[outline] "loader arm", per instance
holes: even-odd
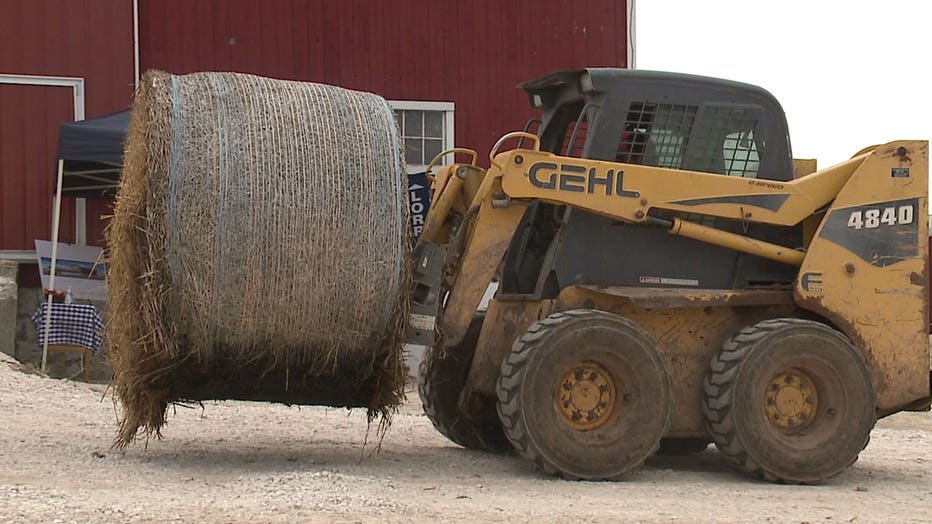
[[[503,191],[511,198],[529,198],[576,206],[619,220],[635,223],[648,222],[648,210],[661,209],[784,226],[796,225],[833,200],[841,188],[870,154],[865,153],[825,170],[791,181],[784,182],[725,176],[716,174],[557,156],[551,153],[527,150],[512,150],[496,156],[496,164],[502,167],[496,173],[494,167],[490,174],[501,177]]]
[[[502,258],[528,204],[535,200],[574,206],[629,223],[653,223],[668,226],[670,232],[797,266],[801,265],[805,255],[791,246],[780,246],[678,219],[668,222],[654,220],[649,213],[652,209],[683,212],[782,226],[796,225],[831,203],[852,176],[873,153],[868,151],[830,168],[787,182],[731,177],[706,173],[560,156],[536,149],[515,149],[496,155],[498,145],[515,136],[529,137],[526,133],[512,133],[502,138],[490,154],[491,168],[482,175],[481,183],[468,206],[461,243],[452,242],[446,260],[449,286],[439,329],[447,343],[457,343],[466,330]],[[428,225],[440,223],[446,218],[436,215],[428,218]],[[446,189],[459,188],[458,184],[446,184]]]
[[[433,272],[442,275],[436,302],[420,308],[415,296],[415,312],[423,313],[442,311],[437,329],[446,344],[456,344],[462,339],[526,210],[528,203],[506,199],[501,188],[501,178],[471,166],[454,165],[445,168],[435,181],[434,199],[439,204],[431,207],[423,232],[415,249],[416,267],[426,267],[430,264],[444,266]],[[464,179],[470,179],[476,189],[464,190]],[[430,252],[444,251],[442,260],[436,255],[428,262]],[[420,275],[416,268],[414,279],[417,286]],[[423,271],[427,279],[433,278],[428,271]],[[426,287],[433,287],[435,282],[427,282]]]

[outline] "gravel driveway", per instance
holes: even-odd
[[[416,394],[411,393],[378,451],[363,412],[239,402],[207,403],[203,408],[178,408],[170,413],[163,440],[138,443],[121,453],[108,448],[116,430],[116,408],[102,386],[50,379],[16,370],[17,365],[0,355],[0,522],[406,522],[410,521],[607,522],[627,521],[932,522],[932,416],[928,413],[899,414],[880,422],[860,460],[845,473],[820,486],[785,486],[753,481],[728,468],[714,447],[689,457],[656,457],[624,483],[569,482],[542,477],[520,458],[466,451],[443,439],[421,413]]]

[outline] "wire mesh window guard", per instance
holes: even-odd
[[[755,133],[757,122],[753,108],[719,105],[700,106],[660,103],[645,101],[630,104],[615,160],[621,162],[679,169],[686,169],[755,179],[760,166],[760,156]]]

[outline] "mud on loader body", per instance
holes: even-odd
[[[697,452],[712,442],[737,466],[771,480],[815,482],[839,473],[857,459],[878,416],[929,408],[927,200],[928,142],[900,141],[869,148],[844,163],[815,173],[815,161],[793,161],[783,111],[772,95],[755,86],[699,77],[640,71],[592,69],[558,73],[522,86],[543,116],[538,133],[507,134],[490,152],[490,169],[477,168],[475,159],[439,168],[433,182],[433,204],[416,251],[414,320],[436,316],[436,334],[422,321],[419,335],[435,337],[421,367],[420,393],[426,413],[445,436],[467,448],[501,450],[513,448],[546,472],[574,479],[615,479],[633,471],[655,452]],[[493,280],[499,285],[485,312],[476,312],[484,293]],[[517,148],[498,154],[501,144],[518,138]]]

